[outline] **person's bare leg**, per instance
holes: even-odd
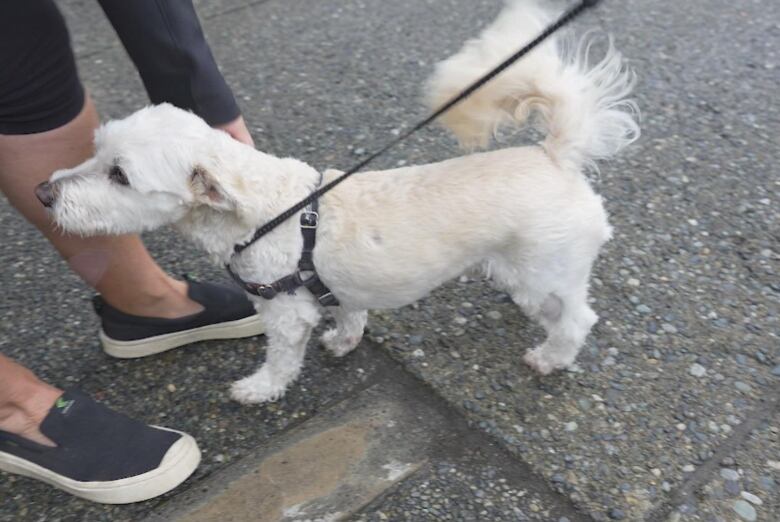
[[[137,236],[92,237],[86,238],[65,234],[55,229],[44,208],[34,195],[34,187],[48,179],[55,170],[73,167],[88,159],[93,153],[93,134],[100,121],[91,99],[87,96],[84,108],[78,116],[68,124],[50,131],[26,135],[0,135],[0,188],[14,207],[42,232],[74,270],[89,284],[98,290],[106,301],[117,309],[135,315],[172,318],[199,312],[203,306],[187,298],[187,284],[169,277],[153,260]]]
[[[55,445],[39,431],[39,427],[58,397],[64,392],[41,381],[28,370],[17,363],[0,354],[0,430],[18,435],[42,444]]]

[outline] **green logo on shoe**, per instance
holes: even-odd
[[[75,400],[66,400],[61,397],[56,400],[55,405],[56,408],[62,410],[62,414],[66,414],[71,407]]]

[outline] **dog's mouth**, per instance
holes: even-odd
[[[47,209],[51,209],[56,201],[57,193],[55,185],[46,180],[35,188],[35,194],[38,199]]]

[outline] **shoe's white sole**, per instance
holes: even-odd
[[[75,496],[99,503],[110,504],[124,504],[143,501],[159,496],[175,488],[187,479],[199,465],[201,457],[200,451],[194,439],[189,435],[164,428],[159,428],[181,433],[182,437],[169,449],[158,468],[143,474],[119,480],[104,482],[82,482],[65,477],[43,467],[8,453],[0,452],[0,470],[40,480]]]
[[[112,339],[101,329],[99,337],[105,353],[113,357],[126,359],[143,357],[163,352],[175,348],[200,341],[222,339],[243,338],[261,334],[265,331],[258,315],[253,315],[242,319],[204,326],[198,328],[131,341],[123,341]]]

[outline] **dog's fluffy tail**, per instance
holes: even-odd
[[[595,160],[608,158],[639,137],[639,128],[633,117],[637,110],[634,102],[626,99],[635,82],[635,76],[625,67],[621,54],[613,47],[611,39],[605,57],[597,64],[589,66],[588,55],[593,39],[587,35],[567,51],[557,39],[549,39],[453,108],[441,118],[443,124],[454,133],[463,147],[487,146],[491,137],[502,124],[522,126],[532,112],[538,113],[537,125],[546,136],[542,145],[550,157],[562,166],[577,168],[595,167]],[[438,65],[428,84],[428,101],[434,110],[448,101],[464,88],[539,34],[554,17],[534,0],[509,0],[503,12],[478,38],[470,41],[456,54]]]

